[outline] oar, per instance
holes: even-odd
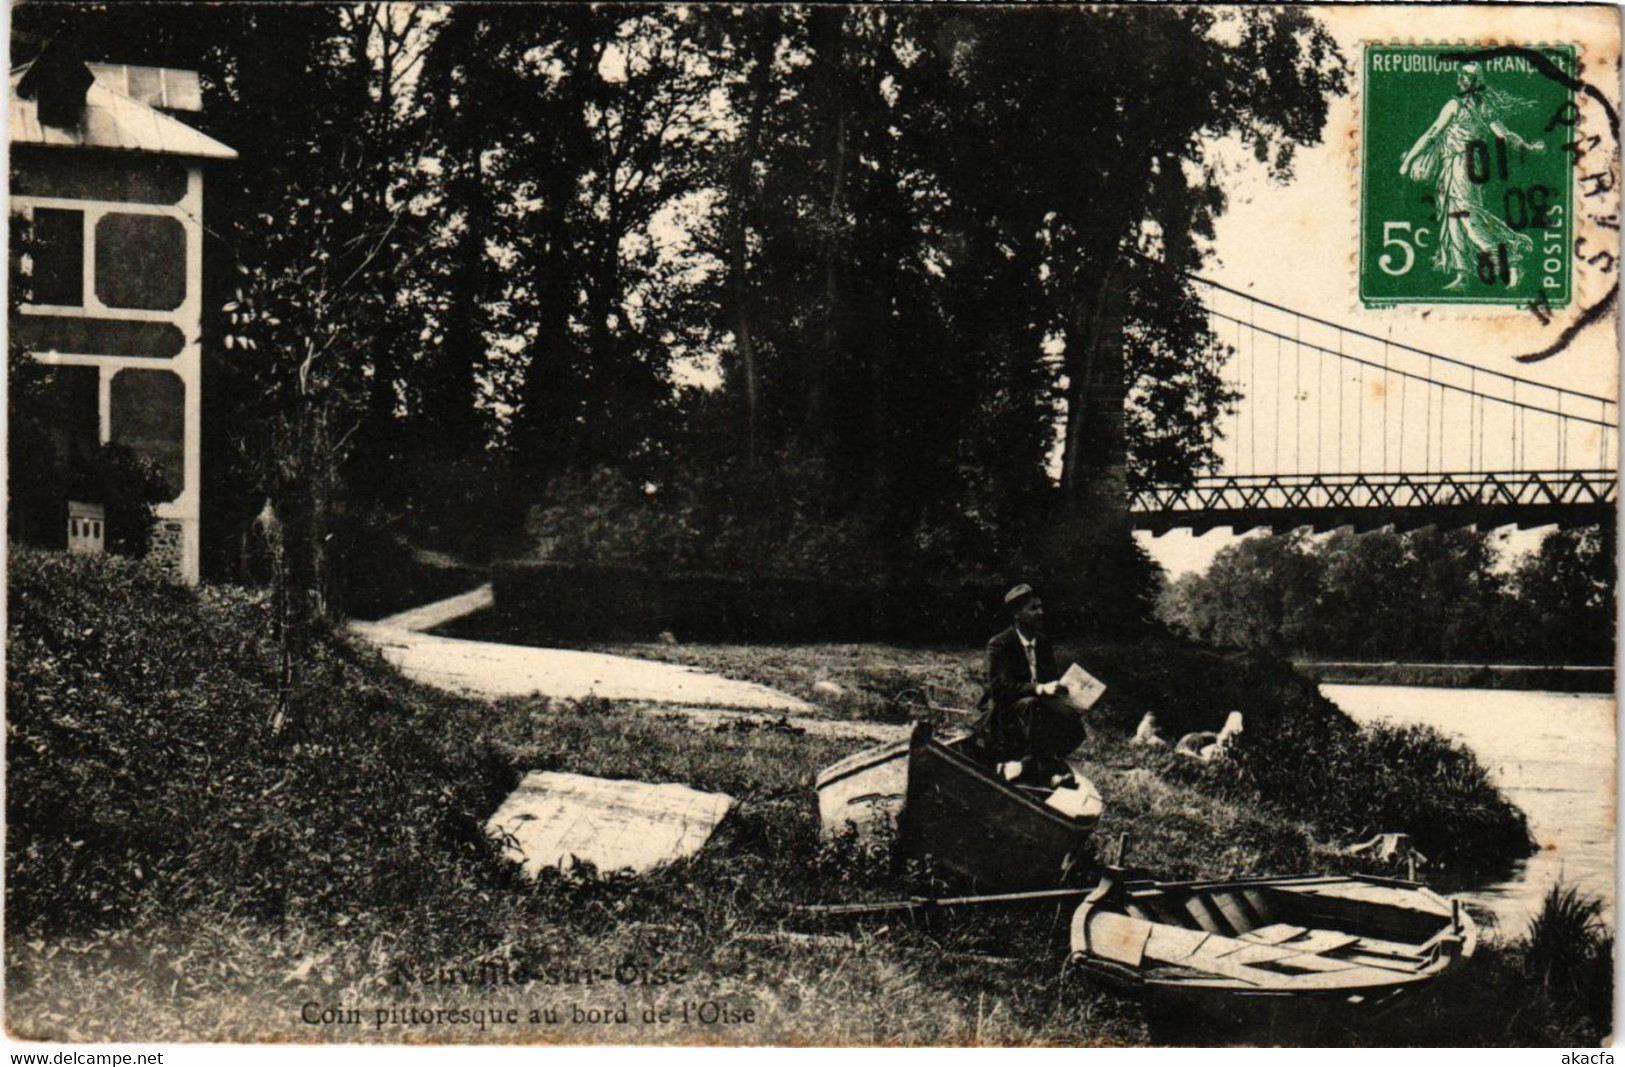
[[[1091,886],[1010,893],[938,898],[915,897],[904,900],[834,904],[810,904],[792,905],[790,910],[797,913],[817,915],[858,915],[937,910],[957,907],[991,905],[1014,905],[1034,903],[1063,902],[1082,899],[1098,887]]]

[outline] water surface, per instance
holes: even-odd
[[[1551,885],[1561,879],[1603,898],[1612,910],[1614,898],[1615,794],[1616,768],[1615,703],[1612,695],[1330,684],[1320,686],[1324,694],[1360,722],[1383,720],[1431,725],[1472,747],[1510,800],[1525,811],[1540,851],[1521,864],[1509,879],[1460,894],[1491,911],[1508,933],[1521,933]]]

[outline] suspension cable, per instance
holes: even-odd
[[[1276,371],[1273,391],[1275,404],[1274,426],[1272,435],[1274,443],[1274,470],[1279,474],[1280,466],[1279,461],[1281,429],[1280,424],[1280,393],[1282,354],[1282,338],[1277,334],[1277,354]]]
[[[1383,353],[1382,408],[1381,424],[1382,428],[1382,470],[1385,474],[1389,472],[1388,457],[1388,397],[1390,390],[1390,386],[1388,370],[1388,348],[1385,341]]]
[[[1344,396],[1346,389],[1341,376],[1342,365],[1336,365],[1338,388],[1338,413],[1337,417],[1338,467],[1340,471],[1344,469],[1343,458],[1343,422]],[[1338,355],[1342,356],[1343,344],[1343,338],[1341,328],[1339,328],[1338,337]]]
[[[1568,389],[1531,382],[1508,373],[1478,366],[1472,363],[1387,339],[1285,307],[1195,274],[1181,272],[1192,281],[1235,295],[1254,304],[1295,316],[1314,324],[1345,331],[1349,334],[1369,340],[1389,344],[1396,348],[1443,363],[1472,370],[1481,370],[1487,375],[1554,391],[1568,392],[1578,397],[1600,401],[1605,405],[1618,403],[1609,398]],[[1141,256],[1157,266],[1167,266],[1149,257]]]
[[[1302,348],[1301,341],[1295,340],[1294,377],[1294,473],[1301,473],[1301,427],[1303,408],[1301,384],[1301,360]],[[1295,322],[1295,334],[1301,335],[1301,319]]]

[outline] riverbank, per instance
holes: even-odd
[[[884,854],[818,842],[813,775],[865,742],[813,733],[770,716],[707,725],[658,704],[526,697],[482,703],[412,685],[370,650],[337,633],[321,640],[302,684],[304,716],[295,739],[270,735],[278,675],[262,597],[226,589],[187,590],[124,562],[18,553],[11,566],[7,1021],[16,1036],[56,1040],[239,1040],[607,1043],[1140,1044],[1162,1040],[1272,1041],[1285,1035],[1173,1035],[1154,1029],[1141,1004],[1066,970],[1064,914],[951,915],[930,926],[803,922],[791,904],[937,894],[949,884],[925,868],[893,869]],[[527,882],[483,839],[482,822],[523,771],[537,769],[680,783],[733,796],[736,809],[695,857],[638,879],[580,869]],[[1087,772],[1109,801],[1099,840],[1129,832],[1134,862],[1170,877],[1294,871],[1348,864],[1322,829],[1134,745],[1117,719],[1101,724],[1086,750]],[[1395,1029],[1310,1035],[1338,1043],[1592,1044],[1600,1035],[1571,1004],[1526,977],[1523,944],[1511,936],[1484,948],[1459,978]],[[1290,675],[1271,673],[1272,697],[1246,662],[1169,652],[1136,675],[1099,648],[1102,674],[1181,715],[1243,685],[1264,701],[1306,692]],[[826,664],[851,663],[850,683],[879,664],[923,664],[910,679],[929,686],[973,670],[974,652],[853,647],[777,654],[815,692]],[[760,650],[718,647],[715,656],[760,664]],[[819,712],[861,722],[856,704]]]
[[[1462,742],[1476,753],[1504,794],[1525,812],[1538,850],[1506,878],[1474,884],[1466,897],[1494,911],[1506,929],[1523,929],[1540,909],[1549,886],[1562,882],[1595,897],[1611,908],[1615,893],[1615,798],[1616,752],[1615,701],[1613,694],[1593,694],[1359,685],[1324,685],[1321,690],[1357,721],[1426,724]]]
[[[1591,693],[1612,693],[1615,689],[1615,668],[1610,665],[1487,664],[1292,660],[1292,666],[1305,677],[1322,684],[1414,686],[1425,687]]]

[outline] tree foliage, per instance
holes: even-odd
[[[1216,146],[1239,138],[1273,177],[1289,177],[1295,150],[1319,138],[1329,97],[1345,89],[1344,60],[1303,9],[926,9],[903,6],[222,5],[190,7],[28,4],[16,21],[38,41],[71,28],[93,57],[200,69],[210,106],[196,121],[243,156],[210,176],[206,337],[233,343],[207,352],[211,448],[231,441],[241,461],[204,488],[244,524],[270,498],[304,557],[296,583],[324,602],[322,549],[340,512],[419,532],[439,523],[447,471],[492,470],[487,507],[458,505],[466,547],[532,509],[556,525],[554,543],[583,545],[594,524],[698,523],[679,557],[699,559],[741,524],[723,508],[690,506],[700,493],[748,505],[760,530],[792,531],[786,544],[848,546],[761,554],[789,567],[847,558],[886,575],[1027,568],[1093,468],[1126,447],[1131,480],[1180,481],[1213,462],[1215,416],[1235,399],[1217,374],[1223,350],[1179,272],[1199,266],[1224,200]],[[1127,444],[1102,436],[1101,397],[1127,396]],[[1047,562],[1069,573],[1085,562],[1075,550]],[[793,490],[766,490],[781,467]]]
[[[1611,662],[1615,649],[1617,526],[1611,524],[1554,531],[1544,538],[1538,550],[1521,561],[1511,576],[1511,589],[1519,608],[1513,613],[1515,635],[1524,652],[1545,659],[1583,659],[1590,662]]]

